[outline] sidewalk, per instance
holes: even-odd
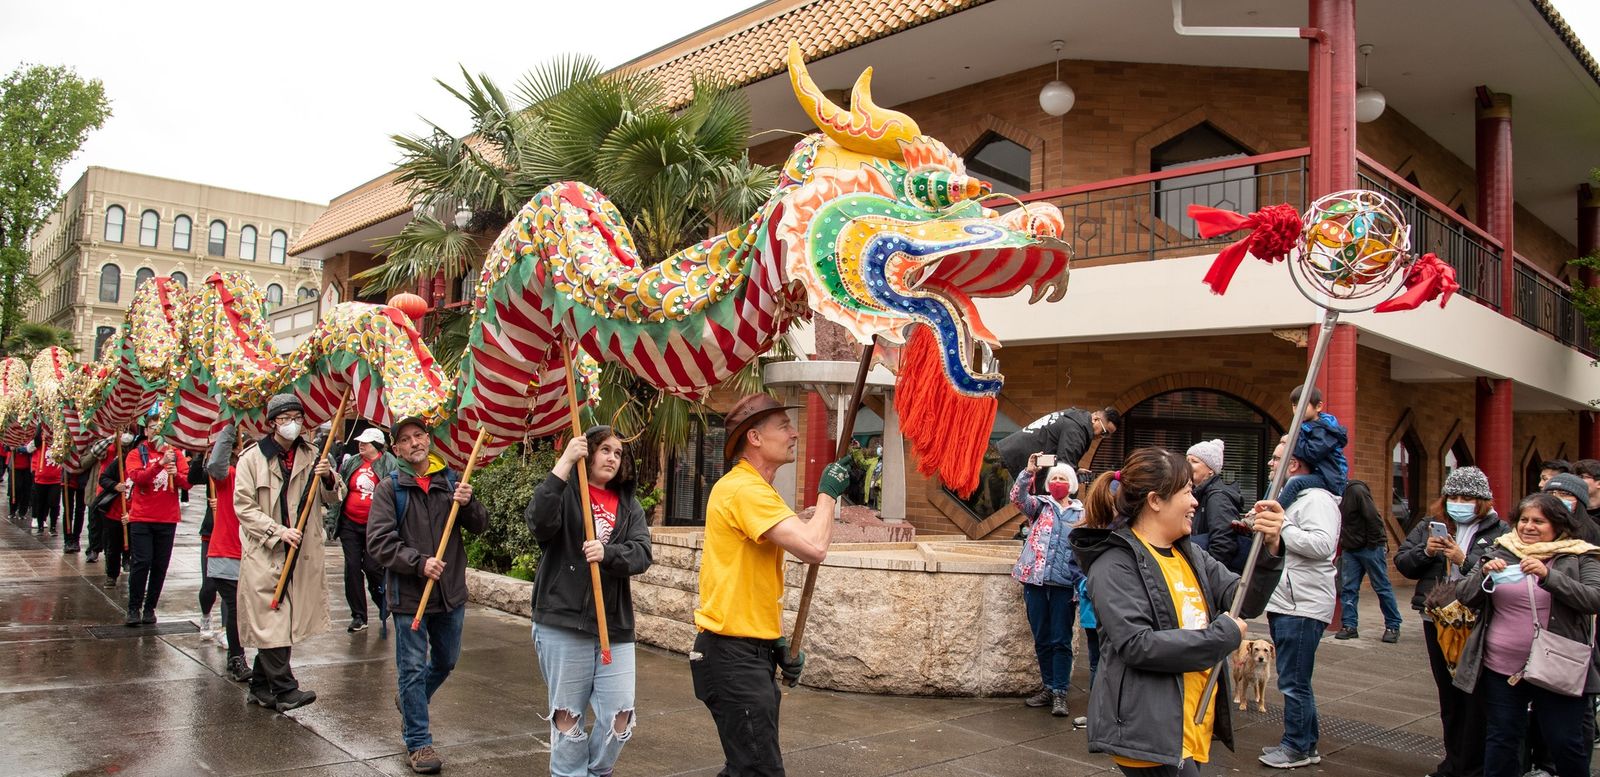
[[[126,583],[105,591],[100,566],[60,552],[60,540],[0,520],[0,722],[9,745],[0,775],[216,775],[289,774],[322,777],[410,773],[403,761],[391,647],[375,629],[347,636],[338,547],[329,546],[329,600],[336,628],[293,651],[296,674],[319,697],[315,704],[283,716],[243,704],[244,688],[223,677],[224,651],[198,638],[199,547],[196,532],[204,505],[203,490],[195,490],[186,506],[156,628],[123,628]],[[1117,774],[1106,756],[1088,753],[1083,732],[1015,699],[948,699],[863,696],[801,689],[786,691],[782,711],[783,742],[789,775],[915,775],[927,777]],[[1361,640],[1322,643],[1315,678],[1321,716],[1323,764],[1296,770],[1297,775],[1424,775],[1437,763],[1439,726],[1436,700],[1415,615],[1409,609],[1399,645],[1383,645],[1375,598],[1364,588]],[[526,620],[475,606],[468,615],[462,659],[432,704],[433,732],[449,775],[546,775],[548,750],[543,685],[538,675]],[[618,775],[715,775],[722,763],[710,716],[694,697],[685,660],[679,655],[642,647],[639,654],[638,726],[619,763]],[[1260,747],[1279,741],[1278,695],[1272,691],[1267,714],[1236,712],[1238,755],[1216,746],[1207,775],[1278,773],[1255,763]],[[1086,662],[1080,660],[1071,701],[1075,716],[1085,707]]]

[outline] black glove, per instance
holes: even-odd
[[[789,657],[788,641],[786,637],[780,637],[774,643],[773,647],[776,657],[776,662],[786,684],[792,688],[796,685],[804,667],[806,655],[802,649],[791,663]]]

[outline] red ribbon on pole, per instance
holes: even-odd
[[[1412,310],[1439,297],[1442,309],[1450,297],[1460,288],[1454,268],[1430,252],[1417,259],[1407,270],[1404,282],[1406,289],[1404,293],[1377,306],[1374,310],[1379,313]]]
[[[1299,240],[1303,227],[1299,212],[1291,205],[1283,204],[1264,207],[1248,215],[1192,203],[1187,210],[1188,216],[1196,222],[1200,236],[1208,238],[1247,229],[1252,232],[1220,251],[1203,280],[1218,295],[1224,294],[1247,252],[1265,261],[1276,262],[1285,259]]]

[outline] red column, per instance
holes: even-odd
[[[1577,247],[1579,256],[1591,256],[1600,250],[1600,195],[1588,183],[1578,186],[1578,218]],[[1580,277],[1583,284],[1589,287],[1600,286],[1600,272],[1586,268],[1581,270]]]
[[[1323,32],[1325,40],[1320,42],[1313,40],[1310,45],[1308,104],[1311,148],[1310,179],[1313,197],[1356,187],[1356,132],[1355,107],[1357,48],[1355,14],[1355,0],[1310,0],[1309,15],[1310,26]]]
[[[1600,413],[1589,411],[1581,411],[1578,416],[1579,426],[1579,439],[1578,458],[1600,459]]]
[[[1495,508],[1503,518],[1507,517],[1518,495],[1515,483],[1512,444],[1513,413],[1512,409],[1513,385],[1509,379],[1478,378],[1476,382],[1476,448],[1474,455],[1477,466],[1487,475],[1495,500]]]
[[[1500,312],[1508,316],[1515,316],[1514,278],[1514,204],[1512,138],[1512,96],[1492,92],[1480,85],[1476,102],[1476,126],[1477,224],[1502,243]]]
[[[821,395],[810,391],[807,395],[805,424],[806,444],[806,460],[803,473],[802,509],[815,504],[822,469],[833,460],[836,444],[831,435],[832,428],[828,405]]]

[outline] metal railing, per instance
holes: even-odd
[[[1539,272],[1519,256],[1515,267],[1514,288],[1514,310],[1516,318],[1529,327],[1548,334],[1556,339],[1589,355],[1596,355],[1587,322],[1572,303],[1569,289],[1558,281]]]
[[[1364,165],[1358,176],[1359,187],[1386,192],[1399,204],[1411,229],[1411,249],[1416,254],[1434,253],[1455,268],[1461,293],[1495,309],[1499,309],[1501,294],[1501,247],[1498,242],[1402,179],[1392,179],[1370,165]]]

